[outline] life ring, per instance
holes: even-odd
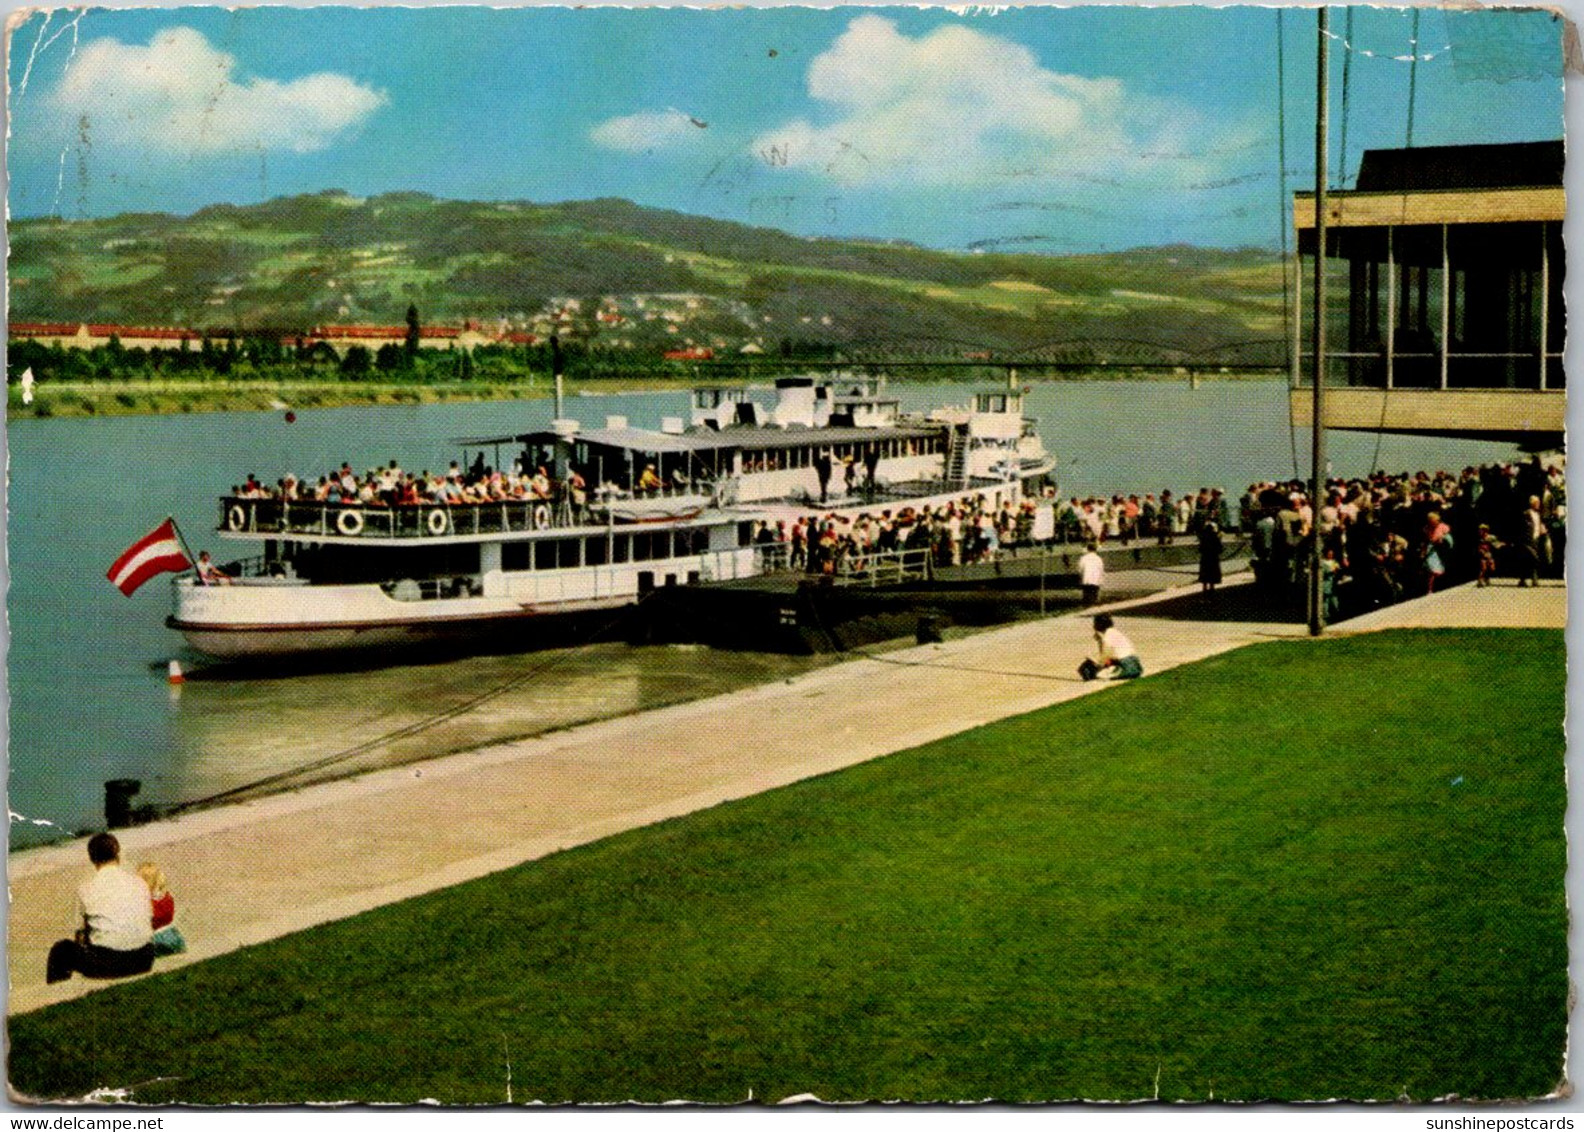
[[[438,536],[446,534],[449,528],[449,518],[444,509],[434,508],[427,516],[427,527],[430,534]]]
[[[337,527],[341,534],[348,536],[356,536],[362,532],[364,524],[363,516],[359,510],[343,510],[338,516],[336,523]]]
[[[533,510],[533,520],[535,529],[540,530],[548,529],[551,524],[551,516],[549,507],[545,504],[539,504]]]
[[[227,528],[232,531],[240,531],[244,529],[246,524],[246,514],[241,505],[232,505],[227,512]]]

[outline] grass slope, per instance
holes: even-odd
[[[1505,1097],[1546,1093],[1561,1080],[1567,1007],[1563,739],[1565,648],[1561,632],[1447,631],[1261,645],[801,784],[584,847],[425,897],[11,1021],[11,1082],[26,1095],[67,1096],[134,1084],[137,1101],[214,1103],[350,1099],[490,1103],[515,1100],[770,1100],[807,1091],[831,1099],[1176,1099]],[[292,899],[290,879],[259,899]]]

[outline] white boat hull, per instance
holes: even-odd
[[[168,625],[180,632],[192,648],[213,658],[234,661],[274,660],[306,655],[404,650],[418,646],[498,646],[527,651],[552,643],[546,612],[522,609],[512,613],[383,623],[298,625],[261,623],[220,627],[182,623],[173,616]],[[555,617],[570,618],[580,613],[606,612],[632,603],[625,601],[556,610]]]
[[[748,549],[677,559],[653,560],[616,566],[523,573],[493,571],[483,575],[481,595],[399,601],[378,584],[310,585],[269,578],[243,579],[228,584],[198,585],[192,577],[175,580],[175,611],[167,622],[195,649],[215,658],[231,660],[277,658],[306,653],[379,650],[439,641],[464,644],[472,640],[528,650],[541,646],[548,621],[610,611],[637,603],[645,586],[684,584],[697,577],[741,577],[753,572],[754,551]]]

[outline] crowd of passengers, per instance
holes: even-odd
[[[900,551],[926,551],[936,566],[964,565],[993,559],[1000,551],[1048,542],[1066,543],[1113,542],[1124,544],[1152,536],[1165,546],[1179,535],[1195,533],[1212,520],[1223,530],[1236,528],[1236,516],[1227,509],[1223,491],[1208,488],[1176,498],[1171,491],[1139,497],[1046,499],[1054,508],[1054,527],[1042,538],[1036,537],[1037,500],[995,503],[987,493],[974,493],[935,509],[902,508],[846,517],[834,512],[757,525],[753,541],[761,546],[781,546],[790,566],[817,574],[862,571],[872,555]]]
[[[1537,455],[1524,462],[1467,467],[1460,472],[1377,473],[1365,478],[1329,480],[1318,514],[1299,482],[1252,485],[1242,507],[1257,582],[1270,591],[1306,587],[1317,537],[1321,553],[1321,588],[1328,620],[1350,615],[1469,580],[1485,586],[1497,575],[1516,577],[1520,586],[1537,585],[1541,577],[1561,577],[1566,545],[1566,487],[1561,459],[1548,466]]]
[[[986,494],[975,494],[932,510],[908,507],[848,517],[833,513],[756,524],[753,542],[762,547],[780,547],[788,566],[820,575],[863,571],[873,555],[902,551],[927,551],[937,565],[959,565],[992,558],[1003,547],[1034,544],[1036,502],[1028,499],[1015,506],[1006,500],[997,508]]]
[[[1527,584],[1560,573],[1566,537],[1565,476],[1560,458],[1548,466],[1537,455],[1524,462],[1465,467],[1461,472],[1375,473],[1367,477],[1330,480],[1317,517],[1303,480],[1253,483],[1236,502],[1219,489],[1047,500],[1055,506],[1050,542],[1127,544],[1148,540],[1168,546],[1181,537],[1218,541],[1222,531],[1244,533],[1257,582],[1272,591],[1305,585],[1315,537],[1321,538],[1323,590],[1331,616],[1371,608],[1471,578],[1484,583],[1501,571]],[[926,551],[937,566],[962,565],[991,559],[1002,550],[1036,543],[1036,500],[995,504],[982,492],[934,509],[903,508],[845,517],[833,512],[758,526],[755,544],[780,547],[790,566],[817,574],[862,570],[870,556],[899,550]],[[231,490],[233,497],[367,506],[454,505],[565,500],[579,514],[590,496],[586,480],[575,467],[559,482],[542,465],[530,473],[519,463],[504,473],[477,461],[466,470],[454,461],[445,473],[405,473],[394,460],[359,477],[347,462],[309,484],[289,474],[270,487],[252,475]],[[633,491],[639,495],[687,486],[681,476],[667,483],[650,463],[634,478]],[[617,490],[602,484],[595,493]]]
[[[1566,541],[1565,475],[1560,459],[1548,467],[1537,456],[1523,463],[1466,467],[1461,472],[1375,473],[1367,477],[1330,480],[1317,517],[1302,480],[1255,482],[1235,501],[1220,490],[1055,500],[1053,542],[1128,545],[1144,539],[1171,546],[1180,536],[1220,554],[1222,533],[1242,532],[1258,584],[1272,591],[1304,586],[1316,535],[1321,539],[1323,589],[1330,617],[1362,611],[1473,578],[1485,585],[1499,572],[1533,585],[1540,576],[1560,576]],[[832,512],[755,526],[754,543],[778,549],[790,567],[816,574],[863,572],[875,554],[924,550],[937,567],[987,561],[1004,549],[1035,545],[1037,503],[1032,500],[996,505],[982,492],[932,510],[886,510],[849,517]]]
[[[312,484],[289,473],[271,486],[250,473],[243,484],[231,486],[231,498],[323,503],[352,506],[474,505],[502,502],[569,502],[575,515],[587,504],[590,492],[587,480],[577,467],[569,467],[565,479],[556,479],[543,464],[530,473],[519,459],[510,471],[499,471],[479,460],[466,469],[454,460],[445,473],[406,472],[394,461],[359,476],[348,462],[320,477]],[[651,462],[635,475],[630,491],[616,484],[600,483],[594,490],[593,495],[653,495],[666,491],[686,491],[691,481],[679,470],[664,479]]]
[[[578,469],[570,468],[565,481],[557,481],[542,465],[529,474],[519,463],[506,473],[478,462],[467,470],[454,461],[445,473],[405,472],[394,459],[389,464],[359,476],[347,462],[311,484],[289,474],[270,487],[251,473],[243,484],[232,486],[231,495],[236,498],[367,506],[459,505],[501,502],[558,502],[566,498],[579,509],[587,502],[588,484]],[[639,490],[652,491],[662,487],[652,465],[645,468],[638,481]]]

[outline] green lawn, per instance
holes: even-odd
[[[1450,631],[1261,645],[771,793],[603,841],[498,875],[10,1021],[10,1079],[23,1094],[56,1097],[127,1085],[145,1103],[343,1100],[495,1103],[515,1101],[770,1100],[806,1092],[833,1099],[1221,1099],[1502,1097],[1544,1094],[1561,1080],[1567,1009],[1563,741],[1565,646],[1561,632]],[[265,900],[293,899],[285,876]]]

